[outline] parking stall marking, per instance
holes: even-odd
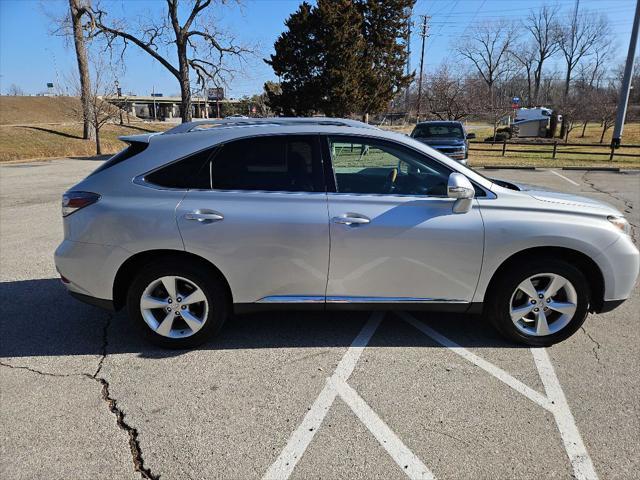
[[[579,186],[580,184],[569,178],[561,174],[554,170],[548,170],[552,173],[570,183],[574,185],[575,186]]]
[[[591,459],[584,444],[560,384],[555,373],[552,363],[545,348],[530,348],[546,393],[551,403],[549,411],[553,414],[568,456],[573,467],[576,478],[580,480],[598,479]]]
[[[545,348],[530,348],[534,361],[545,390],[546,397],[513,377],[503,370],[478,356],[419,321],[409,313],[399,312],[401,318],[443,346],[469,361],[539,405],[553,415],[576,479],[581,480],[597,480],[598,476],[580,434],[548,355]]]
[[[263,476],[263,480],[284,480],[288,479],[321,425],[338,395],[367,428],[403,471],[412,479],[429,480],[434,479],[433,473],[409,449],[347,382],[355,367],[363,351],[377,329],[384,316],[383,312],[375,312],[361,330],[337,366],[332,376],[328,378],[325,385],[298,427],[293,433],[278,457]]]

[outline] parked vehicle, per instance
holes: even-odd
[[[426,309],[484,314],[506,337],[528,345],[549,345],[567,338],[581,326],[588,312],[608,312],[628,298],[638,275],[639,254],[629,235],[629,224],[618,210],[597,201],[566,194],[522,189],[516,185],[487,178],[414,139],[350,120],[316,119],[224,120],[186,123],[164,133],[122,137],[130,145],[64,194],[62,204],[64,239],[55,254],[55,264],[70,294],[84,301],[112,309],[127,308],[129,315],[153,341],[168,347],[193,347],[218,332],[230,314],[263,309]]]
[[[467,133],[461,122],[455,121],[426,121],[418,123],[412,132],[411,137],[441,152],[451,158],[458,161],[463,164],[467,163],[469,147],[468,140],[476,138],[474,133]]]

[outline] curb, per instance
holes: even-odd
[[[524,170],[536,170],[536,166],[529,166],[509,165],[486,165],[481,168],[485,169],[489,169],[493,170],[498,169],[503,169]]]
[[[587,167],[573,166],[569,166],[567,167],[562,167],[562,170],[574,170],[593,171],[616,172],[620,172],[620,168],[618,167]]]

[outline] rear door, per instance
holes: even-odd
[[[327,155],[331,157],[335,180],[335,193],[329,193],[331,249],[327,302],[380,303],[440,303],[465,304],[471,301],[476,287],[482,262],[484,235],[483,224],[476,200],[470,212],[455,215],[452,210],[454,200],[446,197],[446,187],[450,170],[442,164],[398,143],[363,137],[334,136],[329,138]]]
[[[219,148],[201,170],[199,177],[205,179],[208,188],[190,190],[177,208],[177,220],[186,250],[206,258],[219,268],[230,283],[235,303],[271,302],[296,303],[324,303],[329,256],[329,237],[327,204],[319,145],[319,136],[299,135],[282,135],[246,138],[230,142]]]

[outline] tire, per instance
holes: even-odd
[[[563,341],[577,331],[583,324],[588,313],[590,300],[590,290],[589,285],[583,273],[568,262],[557,258],[548,257],[538,258],[532,261],[522,262],[512,266],[501,274],[492,285],[485,314],[487,318],[501,334],[511,340],[530,346],[548,346]],[[554,295],[552,291],[560,284],[564,285]],[[532,285],[536,290],[531,290]]]
[[[138,326],[146,338],[153,343],[165,348],[180,349],[191,348],[201,344],[211,338],[219,332],[228,316],[230,299],[225,283],[209,270],[194,262],[169,260],[161,263],[157,262],[143,267],[131,284],[127,296],[127,308],[129,316]],[[145,298],[144,309],[142,301],[144,294]],[[174,292],[169,292],[169,288],[175,288]]]

